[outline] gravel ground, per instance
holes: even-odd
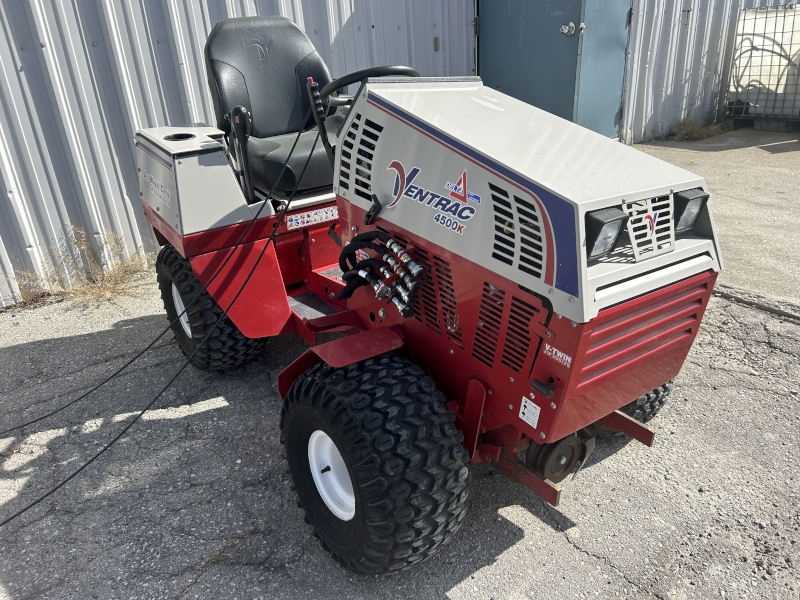
[[[28,514],[0,529],[0,598],[479,598],[799,598],[800,482],[795,468],[800,420],[800,324],[716,296],[670,401],[654,423],[660,432],[652,450],[622,437],[600,442],[591,462],[564,490],[562,506],[556,510],[484,464],[472,469],[471,508],[461,530],[439,554],[415,570],[385,578],[363,578],[342,570],[318,545],[295,503],[278,445],[279,400],[275,386],[276,374],[305,348],[294,335],[276,339],[256,362],[226,375],[187,370],[166,397],[111,450],[79,476]],[[68,301],[0,314],[0,430],[38,415],[73,398],[120,365],[166,326],[153,278],[143,278],[134,296],[89,310]],[[5,518],[67,475],[121,429],[132,412],[143,406],[183,361],[175,343],[167,337],[133,367],[90,399],[42,423],[0,438],[0,517]]]
[[[641,151],[703,176],[711,194],[710,204],[714,215],[726,270],[721,273],[719,283],[767,296],[775,301],[797,305],[800,300],[800,262],[789,257],[797,257],[800,244],[800,222],[797,207],[800,184],[800,140],[797,132],[783,133],[756,130],[751,127],[737,130],[696,142],[659,141],[632,146]]]

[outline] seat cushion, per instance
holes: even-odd
[[[247,145],[252,176],[258,186],[268,191],[273,189],[278,192],[289,193],[293,190],[307,160],[318,131],[314,128],[301,134],[296,146],[289,158],[289,153],[298,134],[292,133],[266,138],[250,137]],[[298,188],[300,192],[332,185],[333,171],[322,143],[318,141]],[[325,123],[331,145],[336,143],[336,136],[344,123],[344,116],[335,115],[328,118]],[[288,163],[279,182],[278,177],[288,156]]]

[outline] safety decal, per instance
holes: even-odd
[[[335,206],[315,210],[303,213],[291,214],[286,217],[287,223],[287,229],[290,230],[301,228],[324,222],[338,219],[338,210]]]
[[[545,344],[544,354],[554,359],[555,361],[560,363],[567,367],[571,367],[572,357],[571,357],[547,343]]]
[[[523,395],[519,413],[519,418],[529,424],[534,430],[537,426],[539,417],[541,410],[539,406]]]

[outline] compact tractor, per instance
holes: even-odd
[[[205,63],[216,116],[215,126],[159,127],[136,132],[142,206],[161,245],[156,274],[178,346],[198,369],[234,368],[261,352],[268,337],[298,333],[311,347],[279,374],[280,436],[299,501],[323,546],[346,568],[365,575],[412,567],[432,554],[456,532],[466,515],[470,464],[487,462],[555,506],[560,498],[559,482],[585,464],[597,437],[621,432],[650,446],[655,432],[644,424],[661,408],[697,334],[721,261],[704,179],[481,85],[478,77],[426,78],[404,65],[370,68],[333,80],[313,45],[294,23],[278,16],[220,20],[206,40]],[[350,84],[358,88],[352,97],[339,93]]]

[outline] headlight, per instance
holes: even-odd
[[[587,213],[586,218],[587,251],[589,260],[599,257],[612,251],[622,229],[628,218],[627,214],[619,208],[607,208]]]
[[[674,204],[675,232],[677,234],[688,230],[692,228],[710,196],[701,189],[697,188],[674,194]]]

